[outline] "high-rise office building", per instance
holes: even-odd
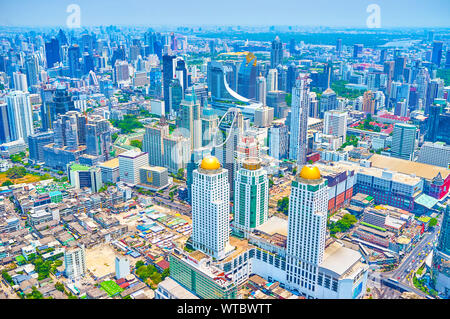
[[[101,162],[109,160],[111,156],[110,153],[112,150],[112,142],[110,129],[110,125],[109,121],[98,115],[94,115],[88,119],[88,121],[85,125],[86,129],[85,138],[85,143],[87,147],[86,153],[90,155],[99,157]]]
[[[245,237],[254,229],[267,221],[268,215],[268,205],[269,195],[268,191],[269,185],[267,173],[261,166],[261,160],[257,158],[248,158],[243,161],[243,166],[237,173],[235,182],[234,211],[234,220],[233,224],[236,231]]]
[[[35,163],[44,162],[44,152],[43,147],[54,142],[54,134],[51,130],[46,132],[44,132],[30,135],[28,138],[29,152],[29,159]]]
[[[266,94],[267,90],[266,85],[266,79],[261,75],[259,75],[256,79],[256,95],[255,99],[260,102],[264,105],[266,105]]]
[[[26,57],[25,66],[27,81],[28,81],[28,86],[33,86],[38,84],[39,82],[39,65],[38,58],[35,53]]]
[[[212,108],[204,107],[202,111],[201,118],[202,143],[202,147],[208,147],[208,148],[213,146],[213,141],[214,133],[217,132],[218,128],[219,119],[217,115]]]
[[[148,153],[144,152],[138,152],[130,150],[123,153],[119,154],[118,159],[119,157],[119,163],[120,181],[130,184],[135,185],[139,183],[140,178],[139,169],[144,166],[148,165],[148,157],[149,159]]]
[[[68,278],[72,280],[78,280],[86,274],[87,267],[86,269],[85,250],[84,245],[79,245],[66,249],[64,253],[64,257],[65,273]]]
[[[169,134],[169,127],[164,117],[163,116],[158,124],[145,126],[145,132],[143,140],[143,151],[149,154],[148,160],[149,160],[148,164],[155,166],[159,166],[167,168],[170,173],[176,174],[180,168],[185,169],[188,162],[189,162],[191,153],[191,143],[189,138],[185,138],[180,132]]]
[[[74,101],[73,103],[72,97],[68,90],[66,86],[59,85],[54,89],[47,89],[41,90],[41,100],[42,98],[41,113],[42,129],[45,131],[52,128],[53,122],[57,119],[58,115],[67,113],[66,112],[75,110]]]
[[[450,167],[450,146],[445,144],[444,142],[437,142],[433,143],[429,142],[424,142],[420,149],[418,153],[418,157],[417,162],[438,166],[444,167],[446,168]]]
[[[347,124],[347,112],[333,110],[325,112],[323,133],[326,134],[336,136],[341,138],[343,144],[346,140]]]
[[[375,96],[373,92],[369,90],[369,91],[364,92],[361,111],[365,112],[363,113],[375,114]]]
[[[61,61],[60,54],[60,46],[59,42],[56,38],[52,38],[50,41],[45,43],[45,47],[46,61],[47,68],[51,68],[54,67],[54,64]]]
[[[339,58],[341,56],[342,52],[342,39],[337,39],[336,44],[336,49],[335,47],[336,53],[336,54]]]
[[[14,86],[15,90],[24,92],[28,92],[27,75],[20,72],[14,72],[13,75]]]
[[[400,56],[395,58],[394,64],[393,79],[396,81],[400,81],[402,82],[404,78],[404,70],[406,66],[406,57],[402,56]]]
[[[277,91],[278,89],[278,74],[277,69],[269,69],[267,77],[267,91]]]
[[[236,158],[236,152],[239,141],[244,132],[244,121],[242,113],[238,108],[229,108],[230,112],[220,121],[218,135],[216,141],[216,145],[213,150],[213,155],[217,157],[222,164],[222,167],[226,169],[228,173],[228,180],[230,181],[234,180],[237,165]],[[230,193],[231,199],[234,194],[234,183],[230,183]]]
[[[283,45],[279,37],[277,36],[276,36],[271,45],[271,62],[270,64],[271,68],[275,68],[280,64],[282,64],[283,58]]]
[[[210,156],[204,158],[198,168],[193,171],[192,198],[192,239],[193,247],[219,260],[223,259],[233,248],[229,242],[230,229],[229,214],[229,197],[230,187],[228,179],[228,173],[226,169],[222,168],[217,158]]]
[[[72,45],[68,48],[68,57],[69,71],[70,77],[74,78],[78,78],[81,77],[82,72],[81,57],[81,52],[80,47],[76,44]]]
[[[170,84],[174,78],[175,66],[175,56],[168,55],[164,55],[162,58],[163,76],[163,91],[165,106],[165,114],[170,114],[170,110],[169,91]]]
[[[256,58],[253,54],[249,54],[244,56],[241,63],[239,67],[238,74],[237,93],[246,98],[251,99],[256,99],[256,88],[257,66],[257,62]],[[248,58],[254,58],[251,60]]]
[[[392,143],[392,156],[395,157],[408,160],[414,160],[414,153],[416,148],[417,130],[416,126],[407,124],[399,123],[395,123],[393,132]]]
[[[186,94],[184,99],[180,102],[180,108],[178,114],[177,125],[180,130],[182,135],[186,138],[189,138],[191,145],[191,150],[197,149],[202,147],[202,136],[200,114],[200,104],[195,95],[190,94]]]
[[[363,45],[361,44],[354,44],[353,51],[353,58],[359,58],[363,51]]]
[[[289,146],[289,134],[287,126],[283,124],[275,124],[269,128],[269,155],[275,159],[280,160],[288,158]]]
[[[28,136],[34,134],[33,119],[33,114],[29,94],[21,91],[12,91],[6,96],[6,100],[8,107],[8,111],[7,111],[10,130],[10,136],[11,142],[22,138],[27,144]]]
[[[11,138],[10,131],[11,127],[9,123],[8,109],[8,105],[9,104],[0,102],[0,144],[11,142]]]
[[[313,166],[305,165],[292,183],[291,192],[289,199],[288,226],[288,234],[286,248],[286,261],[287,265],[286,270],[287,282],[291,289],[295,289],[300,292],[308,296],[314,296],[317,289],[317,279],[319,275],[319,267],[324,259],[328,203],[328,194],[327,181],[322,177],[318,168]]]
[[[114,66],[114,80],[116,84],[125,83],[129,83],[130,81],[130,76],[129,65],[127,61],[117,60]]]
[[[323,118],[326,111],[334,110],[338,108],[337,94],[330,88],[327,88],[322,94],[320,98],[320,117]]]
[[[307,147],[307,125],[309,106],[309,88],[308,77],[301,75],[297,80],[296,85],[293,89],[292,94],[291,119],[290,128],[289,157],[297,162],[297,165],[303,165],[306,163]]]
[[[432,55],[431,62],[439,67],[441,64],[442,55],[443,51],[443,42],[441,41],[434,41],[433,44]]]

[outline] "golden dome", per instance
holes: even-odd
[[[246,158],[243,162],[243,167],[248,170],[256,170],[260,168],[261,168],[261,160],[256,158]]]
[[[319,169],[315,166],[305,165],[300,172],[299,176],[304,179],[313,180],[320,179],[321,177],[321,175]]]
[[[208,156],[204,158],[203,159],[200,165],[201,168],[207,170],[216,170],[220,168],[220,163],[218,159],[216,157],[212,156]]]

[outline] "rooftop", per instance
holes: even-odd
[[[347,271],[353,267],[362,257],[361,253],[355,250],[348,248],[344,247],[340,242],[335,241],[326,248],[324,253],[324,257],[323,261],[320,266],[334,272],[340,276],[344,275]]]
[[[440,173],[443,179],[446,179],[450,174],[450,170],[445,168],[427,164],[416,162],[375,154],[368,160],[372,163],[372,167],[384,168],[401,173],[409,175],[415,175],[419,177],[431,180],[435,177]]]
[[[119,160],[118,158],[114,158],[110,160],[102,163],[101,162],[100,166],[108,168],[115,168],[119,166]]]

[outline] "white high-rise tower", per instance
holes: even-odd
[[[228,171],[221,167],[220,163],[216,157],[212,156],[207,156],[202,161],[198,169],[193,171],[192,197],[192,237],[193,247],[219,260],[223,259],[233,248],[229,242],[229,237],[230,229],[229,198],[230,186],[228,180]]]
[[[307,125],[309,106],[309,80],[307,76],[302,75],[296,80],[296,84],[292,90],[291,124],[289,154],[289,158],[296,160],[298,166],[306,164],[307,146]]]
[[[291,289],[295,289],[308,296],[315,297],[316,286],[319,266],[323,260],[325,247],[327,215],[328,201],[327,181],[321,177],[320,171],[315,167],[307,165],[303,167],[300,173],[296,177],[292,184],[291,192],[289,200],[287,254],[287,267],[286,269],[287,281]]]

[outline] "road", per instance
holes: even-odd
[[[401,290],[414,292],[423,297],[427,297],[427,295],[413,286],[412,281],[414,274],[423,263],[428,254],[432,251],[434,244],[437,240],[440,227],[435,227],[430,233],[426,233],[422,240],[413,248],[409,254],[405,256],[398,267],[392,271],[383,273],[378,276],[380,283],[385,283],[388,278],[398,280],[397,288]],[[369,278],[372,280],[376,280],[378,275],[370,274]]]

